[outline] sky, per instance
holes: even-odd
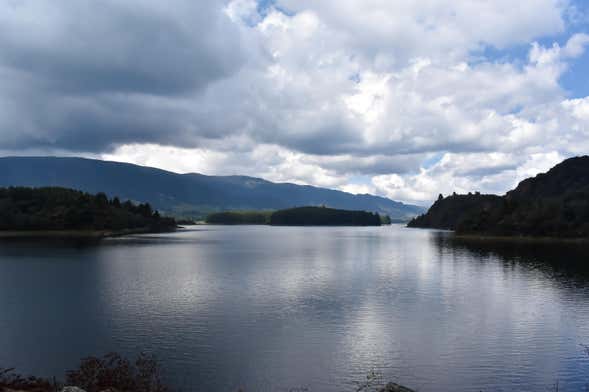
[[[567,157],[587,154],[589,147],[589,5],[586,0],[278,0],[149,0],[56,2],[49,0],[4,0],[0,2],[0,155],[44,155],[79,156],[135,163],[180,172],[197,172],[214,175],[243,174],[279,181],[330,187],[354,193],[369,193],[427,206],[440,194],[478,192],[503,194],[523,179],[545,171]]]

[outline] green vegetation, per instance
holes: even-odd
[[[299,207],[274,212],[270,218],[270,225],[276,225],[299,226],[381,226],[381,218],[378,214],[364,211],[352,211],[335,209],[323,207]]]
[[[453,195],[446,198],[440,197],[425,215],[415,218],[409,223],[408,227],[425,227],[455,230],[458,234],[476,234],[498,236],[516,236],[574,238],[589,238],[589,156],[567,159],[547,172],[521,182],[516,188],[503,196],[473,194],[465,195]]]
[[[113,391],[138,392],[165,392],[170,389],[162,383],[160,366],[155,357],[142,353],[132,362],[116,353],[110,353],[101,358],[95,357],[84,358],[77,369],[66,372],[66,385],[79,387],[86,392]],[[0,369],[0,391],[58,392],[62,390],[64,384],[55,380],[51,380],[35,377],[24,377],[15,373],[13,369]]]
[[[352,211],[335,209],[323,207],[316,207],[308,206],[275,211],[231,211],[214,213],[207,216],[206,223],[211,224],[220,224],[233,225],[243,224],[266,225],[318,226],[329,225],[336,226],[378,226],[382,224],[391,224],[390,216],[362,211]]]
[[[233,225],[244,224],[261,225],[270,223],[270,217],[273,212],[271,211],[227,211],[225,212],[219,212],[208,215],[205,221],[209,224],[216,224]]]
[[[25,377],[15,373],[13,369],[5,369],[0,367],[0,391],[13,392],[63,392],[67,391],[76,392],[118,392],[165,392],[179,390],[166,385],[163,381],[162,370],[160,364],[154,356],[141,353],[133,362],[116,353],[110,353],[102,357],[90,357],[82,359],[80,365],[74,370],[67,371],[65,383],[58,381],[54,378],[50,380],[36,377]],[[373,371],[367,375],[365,380],[359,381],[353,390],[357,392],[413,392],[413,390],[395,383],[385,383],[381,374]],[[311,391],[306,388],[293,388],[289,391]],[[239,388],[237,392],[246,392],[244,388]],[[193,385],[190,390],[195,390]]]
[[[0,188],[0,231],[22,232],[27,231],[127,231],[131,230],[162,231],[170,230],[176,227],[175,221],[171,218],[161,217],[157,211],[153,211],[150,205],[146,203],[137,205],[129,201],[121,202],[117,197],[110,199],[102,192],[94,195],[70,189],[54,187],[39,188],[11,187],[9,188]]]
[[[77,368],[66,372],[65,383],[54,379],[48,379],[31,376],[26,377],[16,373],[14,368],[0,368],[0,391],[13,392],[50,392],[69,391],[100,392],[110,391],[131,392],[165,392],[178,390],[165,384],[162,366],[155,356],[143,353],[139,354],[133,362],[117,353],[110,353],[101,357],[91,357],[83,358]],[[351,390],[358,392],[414,392],[413,390],[399,384],[386,381],[380,372],[370,371],[363,380],[355,382]],[[582,350],[589,358],[589,345],[580,344]],[[558,379],[555,384],[546,390],[558,390]],[[245,389],[239,388],[237,392],[245,392]],[[311,391],[304,388],[299,390]],[[289,389],[292,391],[300,389]]]
[[[455,194],[445,198],[441,195],[438,199],[432,206],[427,213],[415,218],[408,223],[409,227],[431,228],[449,230],[456,230],[468,216],[476,215],[481,216],[487,212],[501,205],[503,202],[501,197],[493,195],[482,195],[478,194],[460,195]]]

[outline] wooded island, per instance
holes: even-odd
[[[264,224],[278,226],[378,226],[391,223],[389,216],[380,216],[379,214],[365,211],[354,211],[312,206],[285,209],[276,211],[257,212],[255,211],[234,211],[222,212],[211,214],[206,218],[206,223],[213,224]]]

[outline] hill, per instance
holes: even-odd
[[[427,213],[410,220],[408,227],[431,228],[446,230],[454,230],[461,225],[467,216],[476,215],[482,215],[502,204],[503,200],[500,196],[492,195],[482,195],[478,194],[460,195],[455,194],[445,198],[441,197],[431,206]]]
[[[482,195],[455,195],[445,198],[441,197],[425,214],[410,221],[408,227],[420,227],[449,229],[464,234],[478,234],[508,236],[560,237],[569,238],[589,238],[589,155],[567,159],[547,172],[520,182],[518,186],[504,196]]]
[[[208,176],[200,174],[179,174],[159,169],[124,163],[78,158],[36,157],[0,157],[0,186],[57,186],[77,189],[92,193],[104,192],[111,197],[117,195],[123,200],[131,200],[139,202],[147,202],[162,212],[179,217],[199,218],[216,211],[237,210],[274,210],[306,205],[323,205],[339,209],[372,211],[387,215],[394,219],[409,219],[423,212],[423,208],[372,195],[357,195],[329,189],[285,183],[273,183],[262,179],[242,176]]]
[[[79,191],[56,187],[42,188],[9,187],[11,188],[0,188],[0,231],[107,231],[139,230],[151,232],[173,230],[176,226],[174,219],[160,217],[159,213],[153,210],[149,204],[142,204],[136,205],[128,201],[121,203],[118,198],[108,199],[104,192],[93,195]]]

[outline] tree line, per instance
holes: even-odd
[[[66,188],[56,187],[31,188],[26,187],[0,188],[0,230],[116,230],[144,228],[155,231],[168,229],[177,226],[173,218],[163,217],[147,203],[136,204],[130,201],[121,202],[118,197],[108,198],[105,193],[91,194]]]
[[[307,206],[287,209],[270,212],[263,212],[247,211],[243,212],[235,211],[220,212],[211,214],[206,218],[206,222],[210,224],[260,224],[279,225],[302,226],[306,225],[311,226],[378,226],[391,223],[390,217],[386,216],[381,216],[377,213],[373,213],[365,211],[355,211],[335,209],[324,207]]]

